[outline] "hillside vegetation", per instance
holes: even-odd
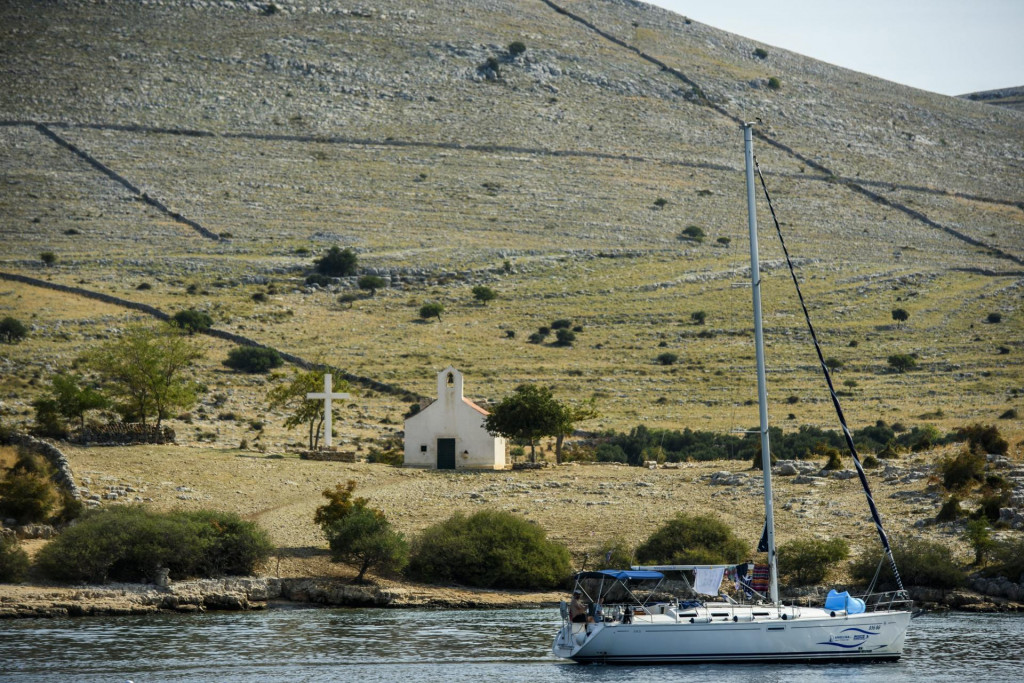
[[[394,394],[356,384],[337,424],[338,440],[355,448],[396,431],[415,396],[433,396],[436,370],[452,363],[466,374],[469,397],[497,401],[522,382],[541,382],[572,403],[595,397],[600,417],[583,425],[588,430],[646,427],[725,431],[757,423],[740,121],[758,120],[756,148],[826,352],[843,363],[836,380],[849,395],[847,414],[854,429],[885,421],[950,429],[1021,413],[1024,371],[1021,300],[1024,277],[1024,119],[1019,112],[906,88],[720,31],[642,3],[607,0],[382,0],[367,6],[341,2],[256,4],[174,0],[104,3],[11,1],[0,6],[0,174],[0,275],[24,276],[151,306],[169,315],[191,308],[208,314],[217,329],[398,388]],[[149,314],[8,278],[0,281],[0,314],[24,321],[29,333],[20,343],[0,345],[0,417],[5,424],[31,423],[31,401],[81,356]],[[760,204],[771,420],[787,431],[806,425],[833,428],[830,408],[763,200]],[[205,389],[198,408],[169,420],[181,443],[211,442],[281,451],[304,436],[284,429],[284,412],[268,409],[266,394],[289,375],[289,366],[267,375],[231,373],[223,364],[234,343],[205,336],[197,379]],[[387,287],[340,303],[338,295],[359,291],[355,279],[309,287],[304,279],[331,246],[355,250],[360,273],[382,276]],[[572,345],[528,344],[529,334],[562,318],[581,329]],[[1019,416],[998,421],[1016,453],[1024,436]],[[895,373],[886,358],[915,353],[917,370]],[[421,306],[442,303],[444,316],[420,318]],[[480,284],[497,294],[486,304],[473,296]],[[701,229],[704,240],[679,238],[690,225]]]

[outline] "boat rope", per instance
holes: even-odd
[[[789,253],[762,173],[755,157],[754,166],[761,183],[780,242],[819,361],[820,366],[826,381],[834,408],[842,428],[845,440],[854,462],[857,473],[867,498],[869,508],[885,553],[888,558],[898,590],[905,591],[887,535],[883,527],[880,516],[874,501],[869,484],[844,415],[838,396],[834,388],[830,372],[826,363],[802,293],[792,260]]]

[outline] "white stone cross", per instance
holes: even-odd
[[[346,393],[332,393],[332,374],[328,373],[324,375],[324,391],[307,393],[305,398],[323,400],[325,404],[325,415],[324,419],[325,435],[324,444],[326,448],[332,448],[332,399],[350,398],[350,394]]]

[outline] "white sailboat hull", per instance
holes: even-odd
[[[905,636],[911,615],[909,611],[884,611],[832,617],[826,610],[804,608],[793,618],[782,619],[778,613],[766,618],[752,617],[750,612],[733,611],[730,616],[709,617],[715,610],[702,608],[694,623],[687,617],[677,618],[674,614],[637,617],[631,625],[615,622],[590,624],[566,623],[556,637],[552,650],[557,656],[581,662],[624,663],[630,664],[695,662],[896,660],[901,656]]]

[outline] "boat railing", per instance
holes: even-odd
[[[899,590],[874,593],[868,593],[859,597],[864,601],[866,611],[871,612],[901,610],[906,610],[911,611],[913,607],[913,601],[905,590]]]

